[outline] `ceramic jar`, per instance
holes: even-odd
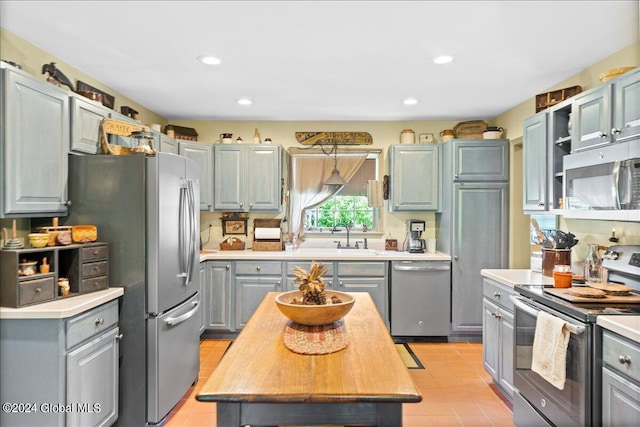
[[[401,131],[400,136],[400,144],[415,144],[415,132],[410,129],[406,129]]]
[[[442,137],[443,142],[446,142],[454,138],[454,131],[451,129],[447,129],[440,132],[440,136]]]

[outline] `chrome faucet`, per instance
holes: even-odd
[[[338,240],[338,244],[337,248],[341,248],[348,249],[354,248],[357,249],[358,247],[357,243],[355,247],[351,247],[350,244],[350,227],[346,225],[342,224],[335,224],[332,229],[331,232],[332,234],[337,231],[341,231],[342,230],[335,228],[339,225],[341,225],[345,227],[347,235],[346,242],[346,246],[342,247],[340,242]]]

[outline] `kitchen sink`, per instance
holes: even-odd
[[[310,247],[308,248],[299,248],[294,251],[294,253],[299,254],[325,254],[348,255],[366,255],[370,256],[375,255],[379,255],[383,252],[371,249],[356,249],[334,248],[316,248]]]

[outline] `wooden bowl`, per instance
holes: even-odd
[[[353,307],[355,301],[352,295],[336,291],[326,290],[325,292],[328,303],[324,305],[304,305],[291,303],[294,297],[302,298],[302,291],[292,291],[279,294],[276,298],[276,303],[281,312],[288,318],[294,322],[303,325],[315,326],[320,325],[327,325],[342,319]],[[330,303],[332,295],[340,298],[343,302],[335,304]]]

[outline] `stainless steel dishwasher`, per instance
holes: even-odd
[[[391,332],[392,336],[423,337],[437,337],[448,336],[450,331],[451,283],[451,261],[423,260],[407,261],[392,261],[391,278],[391,302],[390,306]]]

